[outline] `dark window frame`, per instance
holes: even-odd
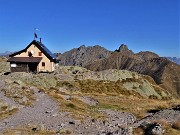
[[[38,56],[42,56],[42,52],[40,52],[39,51]]]
[[[28,56],[31,57],[32,57],[33,54],[29,51],[28,52]]]
[[[45,62],[42,62],[42,67],[45,67]]]

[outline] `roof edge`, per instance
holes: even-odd
[[[44,53],[47,58],[52,62],[56,61],[56,59],[52,57],[50,57],[52,56],[48,54],[41,46],[41,44],[44,45],[38,41],[34,40],[24,49],[9,55],[9,57],[13,57],[14,56],[22,53],[27,51],[27,50],[32,44],[36,45],[37,48]]]

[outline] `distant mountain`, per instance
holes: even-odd
[[[0,53],[0,57],[1,56],[9,57],[7,56],[13,52],[7,51],[6,52]]]
[[[59,54],[57,58],[57,61],[58,59],[60,65],[64,65],[69,66],[69,65],[78,66],[83,66],[84,68],[84,66],[93,62],[99,60],[103,59],[107,57],[111,54],[111,52],[104,48],[98,45],[94,46],[87,47],[84,45],[80,46],[79,48],[75,48],[62,54]]]
[[[127,46],[121,45],[119,49],[114,52],[108,57],[102,60],[96,61],[86,66],[84,66],[88,69],[96,71],[104,70],[109,69],[123,69],[131,71],[134,71],[142,74],[151,76],[155,81],[158,84],[169,91],[175,96],[179,96],[180,98],[180,66],[170,61],[166,58],[162,57],[160,57],[156,54],[152,52],[141,52],[136,54],[127,48]]]
[[[167,58],[171,61],[176,63],[180,65],[180,58],[174,57],[165,57]]]

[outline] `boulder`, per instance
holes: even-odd
[[[163,128],[161,124],[157,123],[152,123],[154,124],[150,124],[147,128],[145,134],[148,135],[163,135],[165,133],[165,129]]]

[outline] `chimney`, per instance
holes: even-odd
[[[42,38],[40,38],[40,43],[42,43]]]

